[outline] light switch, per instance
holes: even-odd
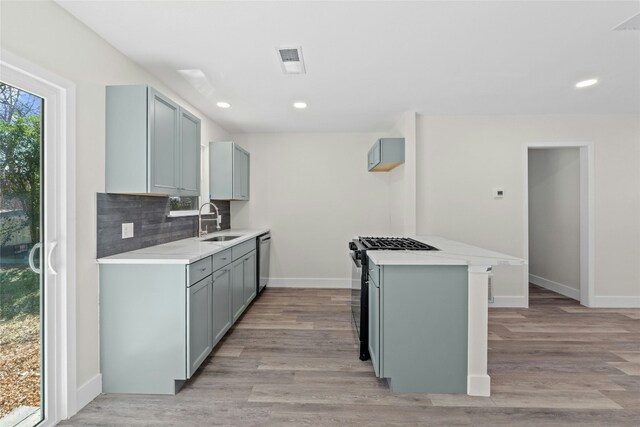
[[[122,223],[122,239],[130,238],[134,237],[134,223]]]
[[[493,195],[493,197],[497,199],[500,199],[504,197],[504,191],[502,187],[496,187],[492,189]]]

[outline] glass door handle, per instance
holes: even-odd
[[[54,242],[51,243],[51,245],[47,258],[47,266],[51,274],[56,275],[58,274],[56,270],[54,269],[53,264],[53,253],[58,243],[54,241]]]
[[[42,244],[39,242],[34,245],[30,251],[28,256],[28,260],[29,266],[33,272],[37,274],[41,274],[41,268],[35,266],[34,260],[35,254],[37,250],[41,249]]]

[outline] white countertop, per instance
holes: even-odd
[[[367,251],[368,256],[376,265],[457,265],[480,266],[513,265],[523,265],[527,262],[522,259],[474,246],[436,236],[405,236],[426,243],[441,250],[437,251]]]
[[[209,234],[199,238],[190,238],[171,242],[101,258],[96,261],[100,264],[189,264],[206,257],[226,249],[270,231],[267,227],[260,229],[231,229]],[[212,237],[222,235],[240,235],[241,237],[228,241],[222,242],[209,242],[203,241]]]

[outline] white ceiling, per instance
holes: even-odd
[[[375,131],[388,129],[399,114],[408,110],[433,115],[490,114],[611,113],[640,112],[640,31],[611,31],[615,27],[640,11],[639,1],[546,1],[334,2],[78,1],[58,0],[61,5],[123,53],[150,71],[199,109],[232,132]],[[301,44],[308,73],[304,75],[284,75],[274,47]],[[179,69],[202,69],[214,90],[208,96],[198,91],[178,73]],[[587,89],[574,89],[575,82],[592,77],[600,78],[600,84]],[[296,100],[308,102],[308,109],[302,111],[291,108]],[[223,99],[233,106],[223,111],[214,104]]]

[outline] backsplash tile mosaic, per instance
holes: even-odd
[[[103,257],[195,236],[197,232],[198,222],[198,216],[176,217],[168,217],[170,209],[169,198],[152,196],[97,193],[97,258]],[[213,201],[218,207],[223,219],[221,229],[230,229],[230,201]],[[134,222],[134,238],[122,239],[122,223]],[[209,231],[215,231],[215,221],[206,223]],[[211,218],[210,215],[203,218]]]

